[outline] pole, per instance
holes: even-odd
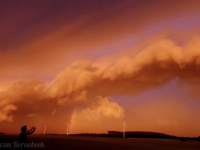
[[[45,125],[44,132],[44,136],[46,131],[46,127]]]
[[[125,138],[125,130],[126,126],[125,122],[123,122],[123,138]]]
[[[68,134],[69,126],[69,122],[68,124],[67,131],[67,136]]]

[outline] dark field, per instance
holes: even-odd
[[[75,149],[80,150],[107,150],[105,149],[114,150],[200,150],[200,142],[196,141],[185,141],[183,142],[179,140],[175,140],[153,139],[143,139],[129,138],[125,139],[121,138],[99,137],[76,136],[54,135],[28,135],[27,138],[29,142],[39,143],[43,142],[44,143],[44,147],[36,148],[26,148],[29,149],[62,149],[71,150]],[[11,143],[18,140],[18,135],[0,135],[0,144]],[[4,144],[4,148],[0,147],[0,149],[15,149],[13,143],[11,148],[6,148],[5,145]]]

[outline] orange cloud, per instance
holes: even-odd
[[[11,112],[17,110],[17,107],[11,104],[9,105],[2,105],[2,102],[0,102],[0,108],[1,106],[0,115],[0,123],[2,121],[6,121],[11,122],[13,119],[13,115],[12,117]]]
[[[59,104],[81,105],[87,107],[91,106],[92,102],[99,103],[95,100],[96,96],[108,97],[115,95],[135,95],[157,87],[161,86],[178,77],[182,81],[186,80],[191,81],[199,81],[199,73],[198,68],[200,64],[198,59],[199,59],[200,54],[198,50],[200,38],[195,36],[193,39],[183,46],[179,46],[174,42],[169,39],[163,38],[159,39],[149,40],[138,50],[136,49],[137,53],[135,53],[135,49],[133,46],[132,51],[123,52],[123,56],[120,53],[109,55],[108,59],[104,59],[105,57],[100,58],[96,60],[91,60],[75,62],[69,66],[61,73],[47,86],[48,83],[31,80],[20,81],[1,94],[2,100],[8,104],[12,104],[17,102],[24,101],[31,98],[34,101],[45,101],[43,100],[55,101]],[[95,111],[101,110],[101,107],[97,107]],[[108,107],[112,109],[112,102]],[[119,115],[123,112],[119,109]],[[103,108],[104,103],[101,103]],[[107,114],[114,116],[113,114]]]
[[[195,39],[192,39],[189,43],[182,47],[178,46],[172,41],[168,39],[161,39],[154,42],[148,45],[143,49],[133,56],[130,52],[126,53],[120,57],[116,55],[110,56],[110,60],[101,59],[94,61],[82,61],[75,63],[68,67],[59,75],[54,80],[49,87],[51,97],[58,97],[62,98],[75,96],[86,90],[84,97],[93,95],[98,93],[104,96],[108,96],[124,94],[135,94],[143,92],[146,90],[157,87],[166,83],[177,77],[181,80],[195,80],[199,79],[198,75],[199,75],[198,69],[197,69],[199,65],[198,58],[200,54],[196,48],[198,45],[199,38]],[[119,59],[115,59],[116,56]],[[134,47],[133,50],[134,53]]]
[[[93,120],[98,120],[103,116],[113,118],[111,117],[118,118],[123,118],[124,114],[124,109],[119,105],[115,102],[112,102],[107,99],[108,98],[103,98],[100,96],[97,97],[97,102],[92,105],[92,107],[89,107],[80,111],[77,115],[85,116],[86,119]]]

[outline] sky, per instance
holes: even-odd
[[[107,131],[122,131],[123,121],[127,126],[127,131],[148,131],[165,133],[170,135],[195,137],[200,135],[200,119],[198,115],[200,111],[200,68],[200,1],[194,0],[99,0],[28,0],[0,0],[0,102],[0,132],[11,134],[19,134],[21,126],[25,125],[29,128],[36,126],[36,134],[43,133],[45,125],[47,133],[67,134],[67,122],[72,122],[69,133],[107,133]]]

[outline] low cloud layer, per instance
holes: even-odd
[[[145,44],[134,47],[130,50],[126,51],[122,51],[118,53],[102,57],[96,60],[86,60],[75,62],[69,66],[62,72],[49,84],[43,81],[29,80],[23,80],[16,83],[0,94],[0,105],[1,109],[0,114],[0,121],[12,121],[12,113],[10,112],[17,110],[17,104],[26,102],[30,104],[38,102],[47,101],[46,103],[55,102],[57,106],[69,105],[74,106],[81,106],[83,113],[88,114],[97,114],[106,117],[122,118],[124,114],[124,109],[115,102],[109,101],[108,97],[119,95],[136,95],[163,85],[173,80],[178,78],[180,82],[187,81],[191,86],[195,88],[196,85],[200,83],[200,69],[199,71],[200,63],[200,53],[199,49],[200,45],[200,37],[197,36],[191,39],[189,42],[182,46],[177,45],[174,41],[166,38],[155,39],[146,41]],[[56,115],[58,111],[54,104],[52,104],[49,115],[53,114]],[[37,114],[37,112],[30,112],[27,114]],[[194,81],[195,82],[195,86],[193,86]]]
[[[200,55],[199,46],[200,39],[199,37],[195,37],[187,44],[182,47],[179,46],[174,42],[168,39],[160,39],[148,44],[144,49],[138,50],[137,49],[138,53],[133,55],[136,50],[134,48],[127,53],[123,53],[119,58],[118,54],[113,55],[109,55],[109,57],[100,58],[94,61],[83,61],[77,62],[68,67],[60,74],[59,74],[49,86],[48,89],[51,98],[56,98],[64,99],[67,101],[66,97],[70,99],[71,98],[76,101],[83,100],[87,100],[87,97],[91,97],[99,95],[104,96],[108,96],[128,94],[135,95],[159,86],[161,86],[176,78],[182,81],[186,80],[191,82],[199,82],[199,76],[200,72],[199,68],[200,64]]]

